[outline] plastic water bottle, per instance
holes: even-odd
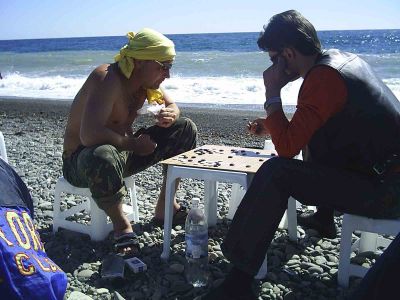
[[[186,257],[187,262],[186,264],[185,273],[187,281],[195,287],[206,286],[208,279],[208,227],[206,218],[203,211],[199,206],[200,198],[192,198],[191,208],[186,219],[185,227]]]

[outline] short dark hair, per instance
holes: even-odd
[[[265,51],[275,51],[280,52],[286,47],[292,47],[294,48],[304,55],[311,55],[321,53],[321,45],[314,27],[305,17],[295,10],[289,10],[275,15],[270,19],[268,24],[264,25],[263,30],[260,34],[259,38],[257,42],[259,48]]]

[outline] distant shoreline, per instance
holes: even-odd
[[[42,110],[48,108],[69,108],[72,102],[72,99],[51,99],[41,98],[19,97],[8,97],[0,96],[0,102],[2,103],[2,107],[7,106],[11,106],[16,104],[29,107],[35,110]],[[218,111],[222,110],[225,111],[235,111],[237,112],[242,111],[246,112],[250,111],[253,112],[257,112],[261,115],[263,113],[263,109],[262,105],[256,104],[226,104],[204,103],[187,103],[177,102],[178,106],[182,109],[186,109]],[[288,113],[293,114],[296,108],[295,105],[284,105],[283,107],[285,112]]]

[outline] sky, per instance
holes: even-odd
[[[331,6],[326,1],[302,0],[151,0],[0,0],[0,40],[72,37],[107,36],[123,36],[129,31],[138,31],[144,27],[149,27],[166,34],[229,32],[259,32],[272,15],[290,9],[295,9],[302,13],[319,30],[374,29],[400,29],[400,0],[335,0]]]

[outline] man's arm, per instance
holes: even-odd
[[[269,131],[274,144],[279,155],[286,157],[293,157],[299,153],[302,148],[307,145],[314,133],[330,118],[342,109],[345,104],[347,97],[347,89],[343,80],[338,73],[338,72],[329,67],[323,66],[317,66],[307,75],[300,92],[296,110],[290,122],[286,117],[281,105],[275,104],[270,107],[271,111],[267,111],[267,117],[265,122],[265,126]]]
[[[126,135],[129,136],[133,136],[134,134],[133,127],[132,129],[133,123],[129,125],[126,131]]]
[[[265,125],[265,121],[267,117],[273,113],[278,110],[282,110],[282,105],[280,95],[281,90],[294,76],[286,74],[285,69],[285,62],[282,58],[278,56],[277,58],[277,62],[272,65],[266,70],[263,73],[264,84],[266,89],[265,95],[266,99],[264,106],[266,113],[266,118],[259,118],[253,121],[248,123],[247,128],[250,133],[262,137],[264,137],[270,134],[269,130]]]
[[[158,126],[166,128],[171,126],[178,119],[180,115],[180,111],[178,107],[170,97],[163,89],[162,91],[164,96],[165,108],[161,109],[159,114],[156,116],[157,121],[156,123]]]

